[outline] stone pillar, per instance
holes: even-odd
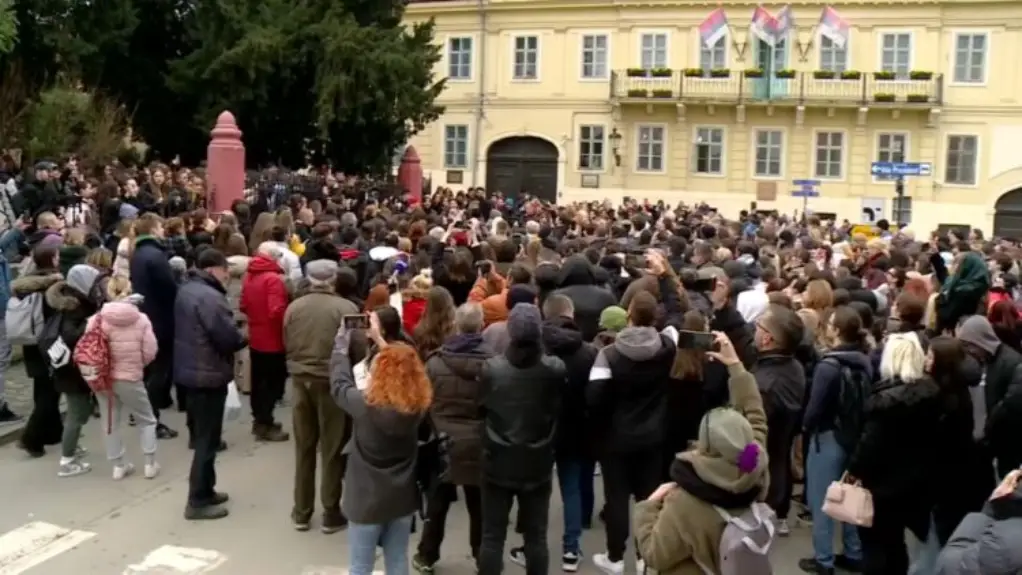
[[[211,132],[211,140],[207,150],[207,174],[206,178],[207,208],[211,214],[229,210],[235,200],[244,199],[245,171],[245,149],[241,139],[242,134],[232,113],[224,111],[218,117],[215,125]]]
[[[423,173],[419,156],[413,146],[409,145],[405,150],[398,171],[397,179],[405,193],[405,197],[407,202],[412,205],[418,205],[422,200],[422,183]]]

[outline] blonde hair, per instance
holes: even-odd
[[[65,244],[71,246],[81,246],[85,244],[86,232],[83,228],[75,227],[68,230],[65,235]]]
[[[107,281],[106,294],[108,301],[117,301],[126,298],[132,294],[132,288],[130,280],[123,276],[117,275],[112,277]]]
[[[256,253],[261,243],[271,240],[271,233],[272,229],[275,224],[275,217],[273,213],[269,212],[262,212],[256,219],[251,232],[248,245],[250,254]]]
[[[114,255],[110,250],[103,247],[98,247],[93,249],[87,254],[86,263],[101,271],[110,271],[113,266]]]
[[[917,334],[913,332],[890,334],[883,348],[880,365],[881,379],[892,379],[897,378],[906,383],[914,382],[922,378],[924,372],[925,356]]]

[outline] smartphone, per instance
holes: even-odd
[[[368,314],[354,314],[350,315],[344,315],[342,318],[342,325],[346,330],[363,329],[367,329],[370,327],[370,323]]]
[[[704,278],[696,279],[692,284],[692,290],[699,292],[711,292],[716,289],[717,279],[716,277],[712,277],[708,278]]]
[[[491,262],[487,261],[481,261],[476,263],[476,266],[480,275],[489,275],[492,270],[492,266]]]
[[[678,349],[691,349],[703,351],[714,351],[716,348],[716,342],[713,334],[708,332],[704,332],[680,330],[678,340]]]

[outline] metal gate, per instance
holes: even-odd
[[[539,198],[553,202],[557,199],[558,161],[559,154],[556,147],[548,141],[535,137],[508,137],[492,143],[487,153],[487,192],[501,191],[508,196],[516,197],[527,193]]]

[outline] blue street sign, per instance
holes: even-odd
[[[792,192],[792,197],[812,198],[819,197],[819,191],[811,188],[804,188],[800,189],[794,190]]]
[[[871,165],[871,174],[874,176],[892,176],[896,177],[913,176],[930,176],[932,172],[932,166],[930,163],[912,162],[873,162]]]
[[[799,180],[793,180],[793,184],[797,186],[806,187],[815,187],[821,185],[821,180],[811,180],[801,179]]]

